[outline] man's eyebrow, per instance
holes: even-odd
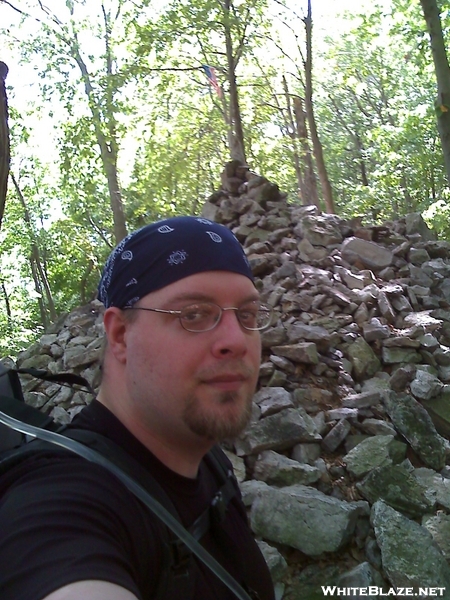
[[[180,294],[170,299],[165,302],[166,305],[171,304],[177,304],[189,301],[196,302],[208,302],[217,303],[217,299],[211,295],[203,293],[194,292],[194,293],[189,292]],[[247,302],[256,301],[260,299],[257,290],[242,299],[238,304],[243,304]]]

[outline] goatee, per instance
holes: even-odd
[[[252,410],[252,395],[245,399],[245,405],[241,405],[242,401],[239,397],[239,394],[234,392],[225,392],[215,401],[219,405],[230,405],[228,414],[225,410],[223,415],[218,415],[216,411],[208,411],[203,407],[195,396],[191,397],[186,404],[183,414],[183,421],[190,429],[194,433],[209,440],[217,442],[227,439],[232,439],[239,435],[245,428],[250,421]]]

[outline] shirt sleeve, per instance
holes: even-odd
[[[145,517],[143,506],[116,478],[101,467],[76,457],[39,457],[21,465],[14,481],[1,496],[0,505],[0,597],[4,600],[40,600],[53,591],[73,582],[92,579],[109,581],[129,590],[142,600],[154,584],[161,567],[161,556],[158,550],[157,524]]]

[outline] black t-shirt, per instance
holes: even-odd
[[[9,471],[0,478],[0,599],[5,600],[40,600],[58,588],[81,580],[106,580],[128,589],[140,600],[153,599],[163,565],[160,526],[156,517],[111,474],[101,467],[75,455],[46,456],[37,454]],[[168,469],[133,436],[109,410],[97,401],[93,401],[73,420],[73,426],[98,432],[120,445],[155,477],[171,499],[186,528],[207,508],[220,486],[217,475],[212,472],[206,461],[202,462],[196,479],[186,478]],[[224,523],[205,535],[201,543],[238,581],[257,591],[261,600],[274,600],[273,588],[267,567],[249,529],[241,499],[238,494],[230,502]],[[235,596],[206,566],[195,560],[193,600],[234,600]],[[179,594],[176,600],[184,600]]]

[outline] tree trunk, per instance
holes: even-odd
[[[30,255],[29,261],[36,292],[38,296],[38,304],[40,312],[42,325],[44,328],[46,331],[49,325],[49,321],[47,311],[44,302],[42,288],[40,279],[37,270],[37,266],[34,257]]]
[[[438,96],[436,102],[437,126],[441,141],[445,167],[448,181],[450,186],[450,69],[443,36],[439,9],[436,0],[420,0],[429,35],[437,83]]]
[[[239,103],[238,88],[236,78],[236,61],[233,54],[233,49],[230,25],[230,0],[224,0],[223,4],[224,16],[224,22],[226,49],[228,78],[230,93],[230,124],[231,128],[230,151],[230,156],[232,160],[239,160],[242,164],[246,164],[246,159],[243,130]]]
[[[99,106],[93,88],[87,67],[81,56],[78,40],[74,33],[70,53],[76,62],[81,72],[89,105],[92,115],[92,119],[98,144],[100,148],[102,163],[107,180],[114,225],[114,234],[116,243],[120,242],[127,234],[127,230],[123,208],[122,196],[119,182],[117,164],[118,145],[116,137],[116,126],[113,108],[113,99],[109,96],[106,108],[107,116],[106,126],[109,134],[108,140],[102,130],[102,118]],[[108,52],[109,45],[107,41],[107,75],[110,76],[111,61]],[[108,33],[105,37],[108,41]]]
[[[39,248],[33,231],[32,222],[25,199],[13,174],[11,172],[11,178],[15,187],[19,199],[24,211],[24,218],[31,240],[31,254],[30,263],[32,267],[33,277],[35,281],[35,287],[37,279],[41,282],[39,286],[40,290],[40,294],[43,286],[51,320],[54,322],[57,320],[57,315],[50,287],[47,276],[43,267]],[[43,323],[44,327],[47,325]]]
[[[286,78],[283,74],[282,81],[286,101],[287,113],[279,106],[277,96],[274,92],[273,97],[284,119],[286,131],[286,136],[291,138],[292,144],[294,164],[297,180],[298,195],[303,204],[306,205],[310,204],[308,191],[304,180],[298,146],[298,134],[291,104],[291,99]]]
[[[331,185],[328,177],[324,159],[322,145],[319,138],[314,112],[313,103],[312,72],[312,29],[311,0],[308,0],[308,7],[307,16],[304,20],[306,33],[306,53],[307,55],[305,67],[305,106],[313,149],[319,178],[321,185],[324,202],[328,213],[335,213],[334,203]]]
[[[10,143],[9,136],[8,113],[8,107],[5,80],[9,69],[5,63],[0,61],[0,229],[2,222],[5,209],[7,189],[10,164]]]
[[[4,281],[5,280],[1,279],[1,287],[2,293],[4,300],[7,318],[7,326],[9,330],[12,328],[12,314],[10,302],[9,298]]]
[[[80,282],[80,295],[81,301],[83,305],[88,303],[92,299],[87,297],[87,281],[95,266],[93,261],[90,259],[86,267],[83,275]]]
[[[302,148],[302,156],[304,164],[304,170],[305,174],[304,181],[308,200],[307,204],[311,204],[317,206],[320,210],[320,206],[317,189],[317,183],[310,146],[308,142],[308,138],[305,115],[302,99],[298,97],[294,97],[294,111],[296,119],[297,132]]]
[[[363,186],[369,186],[369,182],[367,173],[366,164],[363,158],[363,152],[364,150],[362,142],[358,132],[354,132],[356,133],[352,133],[352,136],[355,141],[355,144],[358,152],[359,160],[359,165],[361,177],[361,181]]]

